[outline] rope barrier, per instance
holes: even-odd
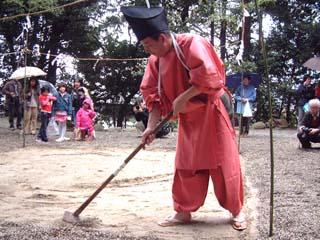
[[[76,60],[85,61],[143,61],[149,59],[147,58],[93,58],[87,57],[89,58],[76,57],[70,56],[72,57]],[[0,54],[0,57],[14,54],[25,53],[29,54],[33,52],[29,49],[21,49],[23,50],[19,51],[7,53]],[[54,57],[58,57],[60,55],[45,53],[41,53],[41,52],[37,54],[44,55],[49,55]]]
[[[141,61],[149,59],[147,58],[107,58],[96,58],[90,57],[86,58],[78,57],[71,56],[73,57],[77,60],[84,61]],[[11,55],[13,54],[24,53],[25,49],[22,49],[24,50],[14,52],[4,53],[0,53],[0,57],[3,56]],[[231,45],[235,45],[241,42],[241,40],[236,40],[238,41],[234,41],[232,44],[228,44]],[[228,45],[223,45],[219,46],[214,45],[214,47],[219,48],[225,47]],[[47,55],[50,53],[39,53],[37,54],[43,55]],[[50,54],[50,56],[54,56],[55,57],[60,56],[58,55]],[[28,53],[31,53],[32,51],[28,49],[27,48]]]
[[[90,0],[78,0],[76,1],[62,5],[58,6],[43,10],[30,13],[16,14],[18,15],[8,16],[0,18],[0,21],[6,21],[15,19],[21,17],[29,16],[38,15],[45,13],[54,11],[60,9],[68,7],[81,3],[89,1]]]
[[[0,54],[0,58],[2,56],[6,56],[16,54],[21,52],[19,51],[15,52],[3,53]]]
[[[71,56],[72,57],[76,60],[85,61],[137,61],[146,60],[149,58],[92,58],[88,57],[88,58],[77,57]],[[50,56],[57,57],[60,55],[50,54]],[[41,53],[41,52],[38,54],[43,55],[48,55],[48,53]]]

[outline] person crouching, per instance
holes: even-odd
[[[320,143],[320,100],[316,99],[313,99],[309,101],[310,111],[305,114],[303,120],[302,119],[302,124],[299,128],[299,132],[298,132],[297,136],[302,146],[302,148],[311,148],[311,142],[316,143]]]
[[[78,129],[81,131],[81,136],[80,140],[93,140],[94,138],[94,121],[93,121],[96,115],[96,114],[92,108],[91,110],[91,104],[89,99],[86,99],[83,103],[83,104],[79,111],[78,111],[76,116],[77,124]]]

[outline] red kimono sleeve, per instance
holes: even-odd
[[[214,94],[224,86],[225,80],[225,72],[224,68],[223,63],[219,57],[211,44],[205,39],[199,36],[194,36],[190,42],[181,47],[184,53],[187,66],[190,68],[189,74],[190,78],[190,83],[197,88],[203,93],[210,94]]]
[[[160,111],[161,111],[160,102],[160,97],[158,93],[158,76],[157,59],[155,56],[151,56],[148,61],[148,63],[146,67],[143,79],[140,86],[140,90],[142,94],[146,104],[146,106],[149,112],[151,112],[156,105],[160,107]]]

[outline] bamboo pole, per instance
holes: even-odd
[[[28,37],[29,35],[27,30],[26,35],[24,51],[24,63],[25,71],[23,87],[23,107],[22,112],[23,118],[21,119],[22,123],[23,139],[23,149],[26,145],[25,128],[25,120],[24,122],[25,115],[25,111],[27,106],[26,105],[26,95],[25,97],[26,91],[27,80],[26,78],[27,72],[26,74],[27,68],[27,57],[28,41]]]
[[[241,130],[243,130],[242,126],[243,118],[243,106],[242,99],[240,103],[241,104],[239,117],[238,122],[239,126],[238,137],[238,151],[240,154],[241,150]],[[242,23],[241,41],[243,44],[244,40],[244,24],[245,26],[244,20],[244,16],[243,14]],[[240,62],[239,61],[240,70],[241,68],[241,73],[240,86],[242,86],[242,81],[244,76],[243,71],[242,63]],[[240,94],[241,98],[244,96],[244,90],[242,87],[242,91]],[[243,0],[242,1],[242,10],[244,10],[244,8],[245,4]],[[237,111],[237,103],[236,105],[236,113]]]
[[[271,87],[271,83],[269,78],[269,74],[266,48],[265,47],[265,43],[263,34],[262,19],[262,15],[258,8],[257,0],[255,0],[255,6],[258,17],[259,25],[259,38],[261,46],[262,56],[263,54],[264,69],[265,77],[267,81],[267,86],[269,105],[269,116],[270,120],[269,124],[270,134],[270,162],[271,166],[270,179],[270,208],[269,229],[269,237],[273,237],[274,223],[274,157],[273,136],[273,118],[272,114],[273,110],[272,104]]]

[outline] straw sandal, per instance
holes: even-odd
[[[235,230],[240,231],[242,231],[246,229],[247,227],[247,222],[246,222],[244,214],[241,213],[241,212],[235,217],[233,217],[232,222],[232,226]]]

